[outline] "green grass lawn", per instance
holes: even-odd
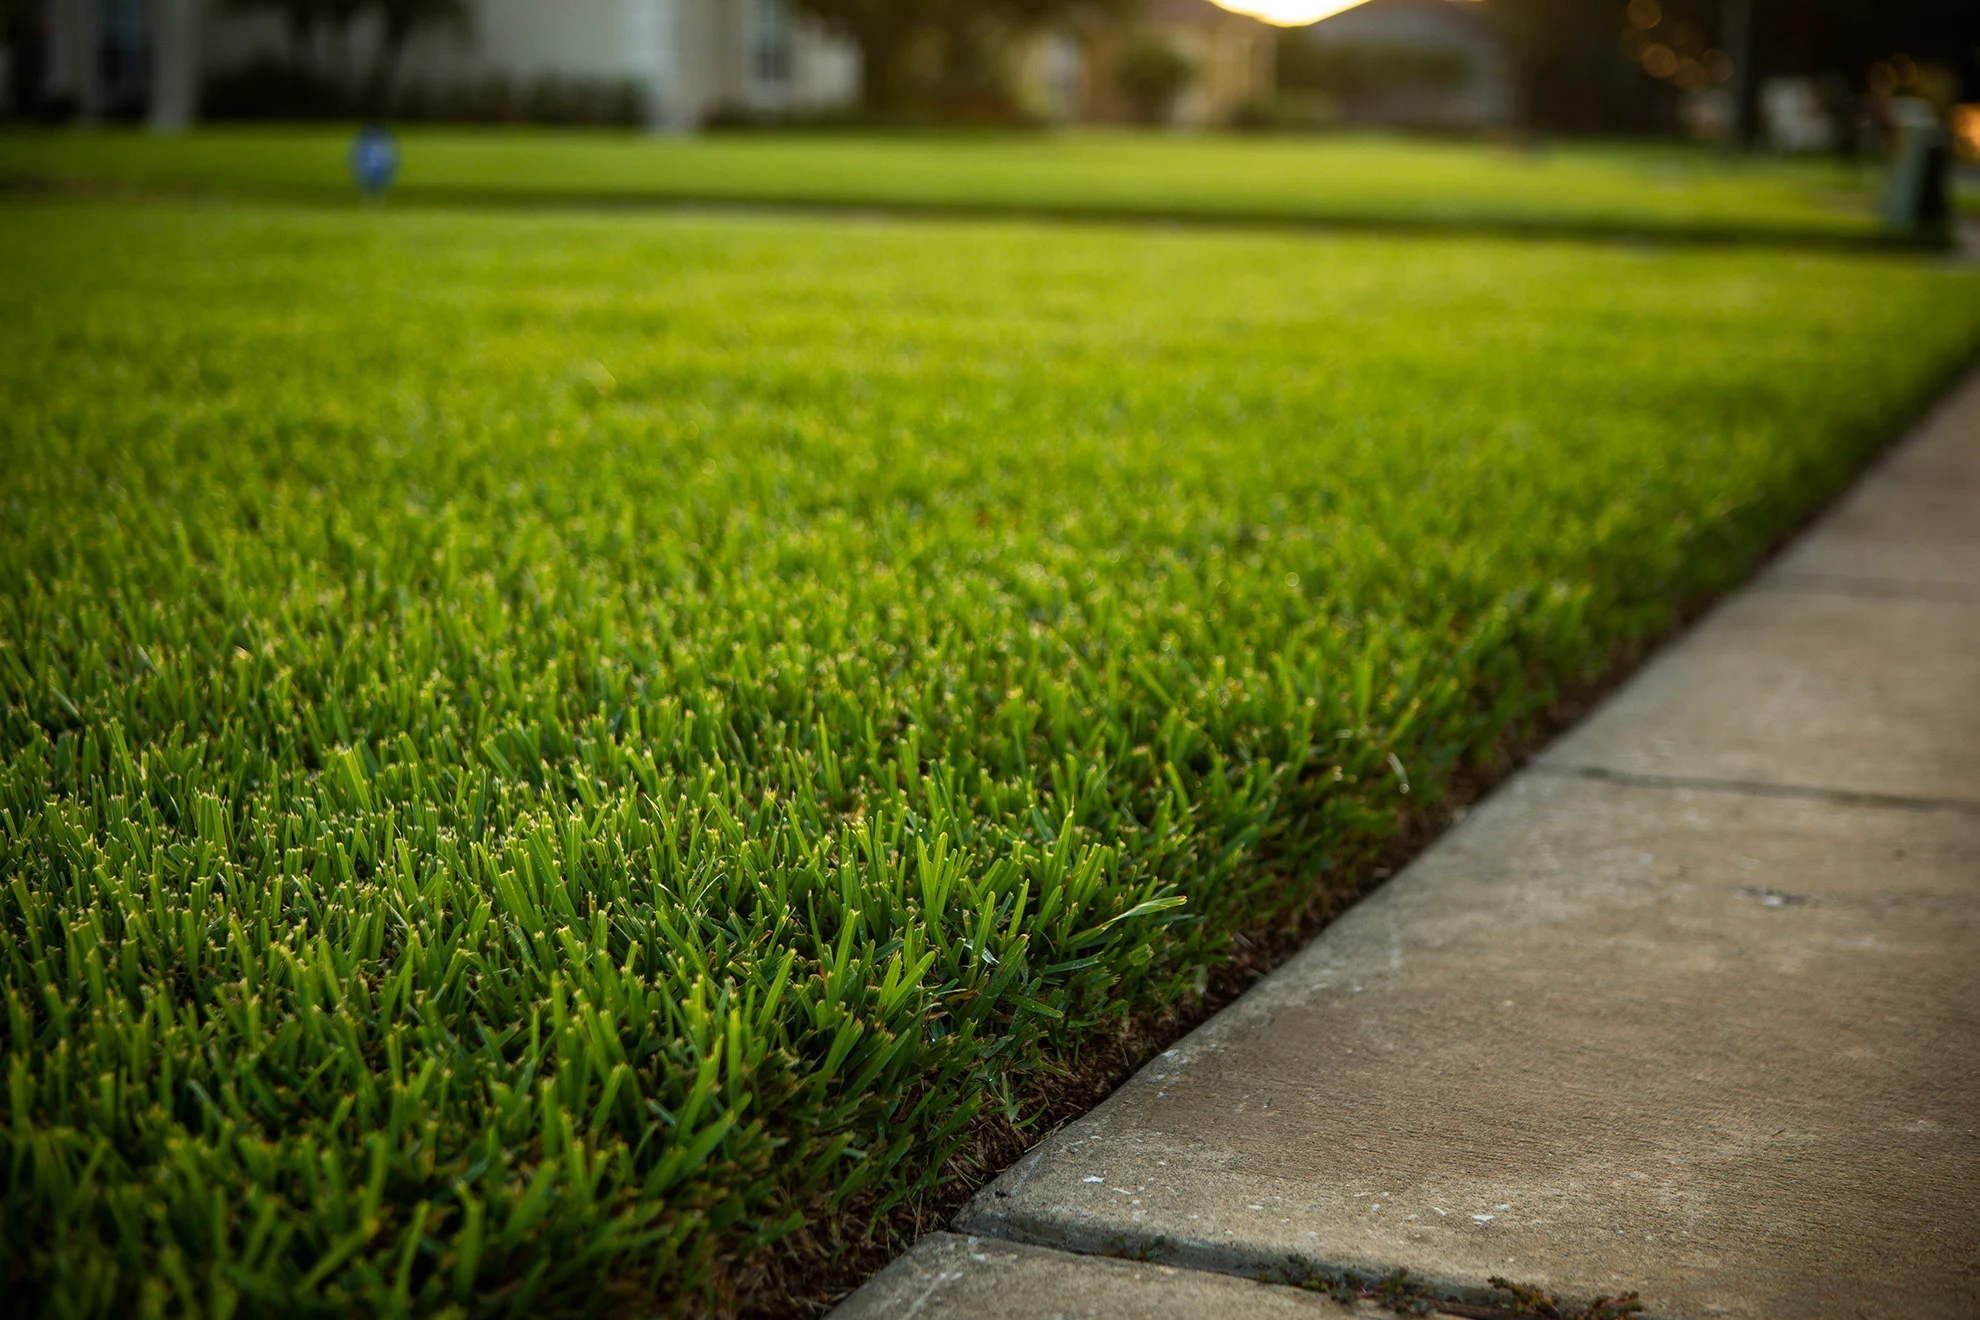
[[[812,1257],[931,1182],[978,1114],[1022,1105],[1028,1080],[1098,1029],[1187,1002],[1232,942],[1327,887],[1358,885],[1383,844],[1574,689],[1733,580],[1899,426],[1980,342],[1980,275],[1910,258],[982,224],[16,202],[0,207],[0,951],[7,1097],[0,1221],[9,1293],[43,1315],[544,1315],[756,1296],[767,1246],[807,1227]]]
[[[1722,160],[1706,149],[1667,145],[1557,145],[1532,153],[1480,144],[1369,136],[1231,138],[1114,133],[948,136],[741,135],[670,139],[606,132],[414,130],[404,134],[403,198],[705,200],[918,206],[1340,222],[1849,239],[1876,235],[1870,170],[1824,163]],[[0,134],[0,179],[84,182],[353,196],[344,168],[350,130],[314,128],[218,129],[164,141],[130,132]]]

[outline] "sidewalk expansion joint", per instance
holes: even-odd
[[[1980,816],[1980,801],[1962,798],[1918,796],[1835,789],[1818,786],[1621,771],[1599,766],[1562,764],[1539,761],[1527,765],[1528,772],[1563,778],[1577,778],[1631,787],[1697,791],[1818,801],[1843,806],[1930,812],[1943,812]]]
[[[1907,600],[1961,604],[1980,604],[1980,587],[1960,583],[1905,580],[1816,573],[1776,572],[1757,579],[1753,586],[1761,590],[1806,595],[1829,595],[1853,598]]]
[[[1021,1232],[998,1232],[994,1226],[952,1227],[947,1231],[971,1240],[1001,1242],[1071,1260],[1103,1260],[1152,1264],[1197,1275],[1240,1280],[1321,1295],[1350,1308],[1364,1302],[1396,1315],[1461,1320],[1534,1320],[1551,1315],[1559,1320],[1651,1320],[1634,1293],[1600,1297],[1584,1304],[1563,1303],[1509,1279],[1491,1278],[1488,1289],[1472,1284],[1437,1283],[1412,1277],[1407,1267],[1358,1266],[1330,1269],[1295,1255],[1274,1270],[1248,1259],[1244,1253],[1227,1255],[1211,1245],[1208,1250],[1165,1251],[1167,1240],[1150,1241],[1139,1250],[1085,1249],[1070,1241],[1048,1241]],[[1544,1303],[1550,1310],[1533,1309],[1533,1302]],[[1513,1299],[1501,1302],[1499,1293]]]

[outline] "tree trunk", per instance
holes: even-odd
[[[1722,41],[1733,66],[1733,76],[1729,90],[1732,106],[1726,146],[1735,151],[1743,151],[1755,146],[1757,136],[1756,131],[1758,83],[1754,72],[1753,0],[1724,0]]]
[[[291,68],[297,70],[314,67],[313,34],[313,22],[300,7],[290,6],[286,13],[285,29],[288,41]]]
[[[378,47],[362,98],[365,116],[381,120],[387,112],[391,90],[395,82],[398,65],[409,33],[395,29],[395,25],[388,22],[381,33]]]
[[[873,24],[852,33],[861,51],[861,98],[863,111],[871,118],[884,120],[898,117],[906,107],[907,81],[904,65],[909,42],[899,28],[891,24]]]
[[[339,101],[348,103],[348,98],[361,94],[364,84],[360,78],[351,40],[351,16],[334,14],[327,20],[330,74]]]

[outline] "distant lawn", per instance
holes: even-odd
[[[613,132],[411,130],[404,134],[403,198],[699,200],[939,207],[1371,224],[1492,227],[1836,239],[1874,236],[1868,169],[1823,162],[1725,161],[1706,149],[1672,145],[1552,145],[1530,153],[1499,146],[1373,136],[1189,137],[1120,133],[924,136],[739,135],[668,139]],[[345,171],[346,128],[210,129],[186,138],[161,140],[130,132],[0,134],[0,178],[353,196]]]
[[[40,1315],[553,1316],[748,1296],[774,1243],[811,1262],[940,1175],[958,1140],[1096,1030],[1191,1002],[1236,935],[1360,882],[1412,810],[1431,820],[1459,777],[1488,774],[1543,711],[1726,586],[1854,470],[1980,344],[1980,275],[1917,259],[1025,225],[13,201],[0,206],[0,988],[6,1034],[0,1265],[15,1308]]]

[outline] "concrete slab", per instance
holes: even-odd
[[[1854,489],[1822,524],[1783,555],[1763,581],[1785,586],[1841,592],[1980,601],[1980,445],[1971,444],[1971,435],[1980,434],[1980,376],[1976,376],[1938,408],[1916,435]]]
[[[1913,599],[1816,591],[1749,590],[1733,597],[1540,758],[1543,765],[1595,767],[1629,774],[1809,787],[1841,793],[1960,800],[1980,807],[1980,600]]]
[[[1969,373],[1965,380],[1949,392],[1878,467],[1871,480],[1887,475],[1902,479],[1967,484],[1980,483],[1980,447],[1973,440],[1980,432],[1980,373]]]
[[[909,1320],[914,1317],[967,1316],[975,1320],[1205,1320],[1209,1317],[1256,1317],[1260,1320],[1346,1320],[1352,1316],[1377,1314],[1370,1308],[1350,1309],[1312,1292],[1160,1265],[1076,1255],[999,1240],[938,1233],[925,1237],[832,1313],[836,1320]]]
[[[1249,1275],[1299,1255],[1329,1266],[1406,1267],[1456,1296],[1474,1296],[1494,1273],[1578,1299],[1635,1288],[1658,1316],[1975,1316],[1980,1306],[1980,815],[1526,774],[1516,779],[1410,868],[1337,922],[1301,955],[982,1192],[958,1221],[967,1231],[1092,1251],[1124,1243],[1159,1260]]]
[[[1807,539],[1782,558],[1763,581],[1763,585],[1846,594],[1980,602],[1980,480],[1964,484],[1890,480],[1839,508],[1820,536]]]

